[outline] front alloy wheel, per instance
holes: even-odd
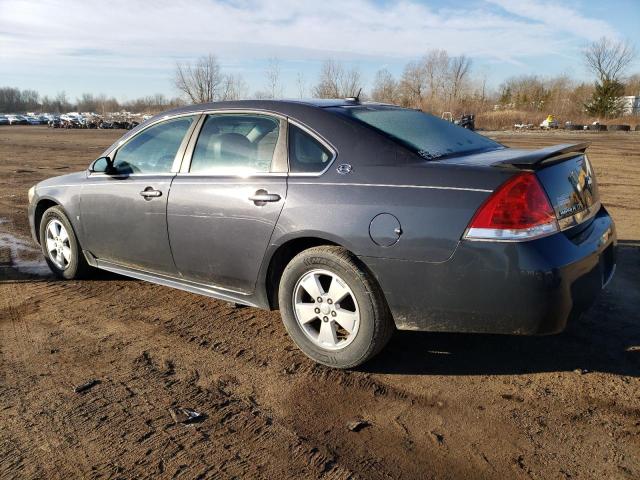
[[[69,266],[71,259],[71,247],[68,233],[64,226],[59,220],[54,218],[48,222],[45,229],[46,235],[46,249],[50,260],[61,270],[66,270]]]
[[[60,206],[52,206],[44,212],[39,224],[39,239],[45,259],[52,272],[59,277],[66,279],[80,278],[89,274],[90,268],[85,259],[70,222]]]

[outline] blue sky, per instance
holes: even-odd
[[[578,79],[589,79],[580,56],[581,48],[588,42],[604,36],[632,41],[640,53],[640,0],[460,0],[454,1],[326,0],[318,1],[274,0],[156,0],[152,1],[114,0],[0,0],[0,84],[33,89],[52,95],[64,89],[72,99],[84,92],[105,93],[123,100],[156,93],[178,95],[171,83],[176,62],[190,61],[207,53],[216,53],[225,72],[243,74],[251,93],[266,88],[265,69],[269,58],[279,58],[284,96],[298,96],[297,75],[300,71],[308,88],[314,84],[322,61],[331,58],[360,69],[367,87],[379,68],[387,68],[398,77],[407,62],[418,58],[431,48],[445,49],[452,55],[465,54],[473,58],[473,75],[486,77],[489,85],[496,86],[507,76],[524,74],[553,75],[565,72]],[[637,59],[630,71],[640,71],[640,63]]]

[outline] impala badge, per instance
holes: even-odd
[[[351,173],[352,169],[352,166],[349,164],[340,164],[339,166],[338,164],[337,171],[338,173],[344,175]]]

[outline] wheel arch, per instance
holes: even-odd
[[[34,232],[36,236],[38,243],[40,243],[40,224],[42,217],[47,210],[52,207],[55,206],[62,208],[64,212],[64,209],[60,203],[50,198],[45,197],[38,200],[34,212]],[[65,213],[66,216],[66,210]]]
[[[291,239],[278,246],[271,256],[267,270],[266,277],[266,291],[269,308],[276,311],[279,307],[278,302],[278,293],[281,276],[287,264],[297,255],[303,251],[311,248],[324,245],[346,247],[334,241],[319,237],[311,236],[304,236]]]

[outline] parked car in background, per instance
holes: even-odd
[[[9,119],[4,115],[0,115],[0,125],[9,125]]]
[[[586,154],[587,144],[559,145],[532,151],[507,148],[483,136],[419,111],[349,99],[309,101],[238,101],[189,106],[158,115],[124,135],[84,171],[42,181],[29,190],[29,224],[53,273],[65,279],[80,278],[94,267],[220,299],[268,309],[279,309],[286,329],[299,348],[316,362],[347,369],[365,362],[383,348],[395,329],[411,330],[524,334],[555,334],[590,305],[614,274],[616,237],[614,222],[601,202],[593,170]]]
[[[42,123],[40,118],[36,116],[26,116],[24,117],[29,125],[41,125]]]
[[[62,124],[62,123],[59,116],[55,116],[55,117],[50,118],[47,124],[49,128],[61,128]]]
[[[23,116],[19,115],[8,115],[7,118],[10,125],[28,125],[29,123],[27,119]]]
[[[545,120],[543,120],[539,126],[543,129],[556,129],[560,126],[558,122],[553,115],[548,115]]]

